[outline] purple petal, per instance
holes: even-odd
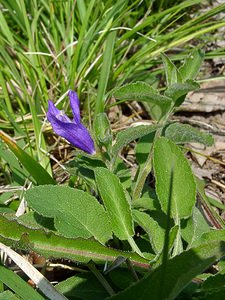
[[[70,90],[68,94],[70,101],[70,105],[74,118],[75,123],[79,124],[81,122],[80,117],[80,104],[79,99],[76,92],[75,92],[71,90]]]
[[[77,124],[73,122],[65,122],[59,119],[54,115],[50,113],[50,114],[47,115],[50,122],[56,134],[63,137],[73,145],[78,148],[90,154],[94,154],[95,152],[94,143],[87,129],[81,123]]]
[[[59,111],[61,110],[57,109],[53,102],[50,99],[48,102],[48,107],[47,118],[50,123],[52,118],[56,118],[62,121],[63,122],[70,122],[68,123],[72,122],[69,118],[64,112],[65,111]]]

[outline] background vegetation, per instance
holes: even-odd
[[[68,102],[66,95],[69,89],[76,90],[80,99],[83,123],[94,133],[93,122],[101,112],[111,113],[109,117],[114,134],[120,130],[122,117],[128,109],[134,114],[138,115],[137,111],[123,101],[116,106],[114,95],[116,90],[126,84],[142,81],[163,92],[167,85],[165,72],[171,65],[163,63],[160,54],[166,53],[172,63],[179,67],[194,49],[201,49],[205,51],[205,62],[225,57],[225,48],[219,46],[224,37],[224,19],[225,3],[195,0],[151,1],[76,0],[58,1],[34,0],[0,0],[0,130],[0,181],[1,185],[0,208],[2,214],[6,212],[13,215],[21,209],[21,205],[24,201],[25,190],[36,185],[61,183],[89,191],[89,184],[75,173],[71,175],[65,171],[65,165],[74,155],[73,148],[54,135],[45,117],[49,98],[58,103],[58,108],[70,113]],[[1,266],[1,281],[23,299],[27,294],[23,294],[23,283],[18,278],[20,287],[18,291],[12,285],[14,274],[11,270]],[[102,276],[91,262],[89,269],[93,272],[87,274],[94,280],[92,281],[102,300],[106,297],[92,276]],[[151,119],[150,111],[151,105],[144,103],[138,119]],[[212,79],[213,75],[206,72],[203,66],[198,75],[198,82]],[[128,277],[128,283],[132,281],[127,274],[121,276],[116,269],[112,282],[118,287],[119,275],[125,283]],[[104,278],[100,277],[100,282],[112,297],[112,293]],[[138,264],[145,263],[134,255],[131,259]],[[78,278],[82,281],[84,268],[79,269]],[[92,295],[84,294],[82,299],[94,299]],[[126,283],[117,290],[122,290],[130,284]],[[80,262],[86,263],[91,259],[88,257]],[[63,294],[65,286],[61,285],[59,289]],[[210,246],[203,250],[204,254],[210,250]],[[39,298],[37,293],[29,299]],[[4,275],[9,278],[8,282],[3,280]],[[112,257],[117,257],[119,253],[112,253]],[[27,292],[33,293],[26,285]],[[203,265],[198,271],[205,270]],[[68,258],[77,260],[77,256]],[[129,123],[122,123],[125,128]],[[136,275],[131,270],[131,277]],[[217,244],[215,248],[220,252]],[[60,254],[55,254],[58,259]]]

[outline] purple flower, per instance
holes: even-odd
[[[57,109],[53,102],[50,99],[48,108],[47,117],[48,121],[50,122],[55,133],[69,141],[73,145],[78,148],[90,154],[94,154],[95,152],[94,143],[88,131],[81,122],[80,117],[80,105],[79,100],[77,95],[74,91],[70,90],[68,94],[70,101],[70,105],[73,115],[72,121],[64,112]]]

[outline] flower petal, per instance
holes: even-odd
[[[60,120],[55,116],[51,114],[49,119],[48,117],[48,119],[51,123],[52,127],[56,134],[63,137],[73,145],[78,148],[90,154],[94,154],[95,152],[94,143],[87,129],[81,123],[77,124],[73,122],[64,122]]]
[[[48,105],[47,118],[50,123],[52,118],[56,118],[62,121],[63,122],[72,122],[69,118],[64,112],[65,111],[59,111],[61,110],[57,109],[53,102],[50,100],[48,101]]]
[[[71,90],[70,90],[68,94],[70,101],[70,105],[74,118],[74,122],[78,124],[81,122],[80,117],[80,104],[79,99],[77,93]]]

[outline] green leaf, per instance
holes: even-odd
[[[105,167],[105,163],[101,160],[96,158],[93,156],[77,155],[74,159],[65,164],[66,170],[72,175],[78,176],[91,187],[91,188],[96,190],[95,182],[94,171],[95,168],[100,166]]]
[[[225,243],[225,230],[223,229],[218,230],[212,229],[213,230],[203,233],[199,239],[194,242],[194,246],[197,246],[203,243],[209,243],[213,241],[224,241]]]
[[[18,297],[10,291],[8,290],[5,291],[1,293],[0,294],[0,300],[20,300],[22,299]]]
[[[98,113],[94,121],[94,129],[96,140],[99,142],[100,146],[103,145],[107,146],[105,147],[111,146],[112,142],[112,134],[109,120],[106,114],[104,113]]]
[[[225,290],[224,288],[220,290],[214,290],[210,292],[211,291],[206,291],[204,295],[201,294],[203,293],[198,294],[198,299],[205,300],[220,300],[225,298]]]
[[[211,205],[220,209],[225,210],[225,205],[220,202],[220,201],[208,196],[207,195],[208,200]]]
[[[183,83],[175,83],[168,88],[165,92],[165,94],[166,96],[171,98],[176,106],[179,106],[184,102],[185,98],[185,96],[189,93],[187,92],[193,91],[199,89],[199,84],[196,82],[189,80]]]
[[[161,252],[163,248],[165,231],[151,216],[146,213],[138,211],[139,210],[132,210],[132,214],[135,222],[139,225],[145,230],[148,235],[151,245],[153,249],[156,254]]]
[[[168,111],[171,106],[172,102],[172,99],[168,97],[160,95],[157,91],[157,90],[151,87],[151,86],[144,82],[138,82],[134,83],[130,83],[119,88],[114,91],[115,98],[122,99],[122,102],[127,101],[141,101],[146,102],[152,105],[155,105],[159,107],[161,112],[160,117],[164,116]]]
[[[125,190],[126,190],[130,189],[132,182],[131,174],[131,170],[126,164],[120,157],[117,157],[114,167],[114,172],[119,179]]]
[[[0,266],[0,281],[1,281],[23,299],[25,300],[29,299],[36,300],[43,300],[45,299],[26,282],[19,276],[15,273],[12,271],[1,265]],[[11,298],[6,298],[9,299]]]
[[[114,91],[114,96],[119,99],[129,100],[142,101],[142,99],[148,99],[149,95],[156,94],[159,96],[158,91],[148,84],[144,82],[137,82],[135,83],[129,83],[120,87],[115,90]]]
[[[22,225],[23,225],[28,228],[33,229],[44,229],[51,230],[55,231],[54,223],[54,219],[52,218],[42,217],[44,216],[40,215],[33,211],[31,211],[29,212],[24,214],[17,218],[17,222]]]
[[[47,184],[55,184],[54,180],[44,168],[29,155],[22,149],[7,135],[2,131],[0,131],[0,139],[1,139],[8,145],[9,149],[13,152],[24,167],[31,175],[37,183],[38,184],[42,185]]]
[[[149,264],[147,260],[141,257],[135,253],[108,248],[94,240],[78,238],[77,239],[67,238],[55,234],[49,231],[37,229],[38,230],[33,230],[17,223],[16,221],[9,220],[0,214],[0,241],[14,248],[23,250],[36,252],[48,258],[62,258],[80,262],[87,263],[91,260],[97,263],[105,264],[106,261],[113,262],[119,255],[130,259],[132,264],[141,268],[148,268]]]
[[[140,126],[132,127],[122,131],[117,134],[114,146],[112,147],[112,151],[114,158],[115,159],[118,155],[120,150],[125,146],[132,141],[140,138],[151,133],[155,132],[159,126],[157,125],[142,125]]]
[[[198,209],[197,207],[194,207],[193,214],[190,218],[186,220],[182,220],[181,225],[181,232],[182,236],[187,243],[188,241],[188,247],[191,247],[194,241],[200,238],[203,233],[210,231],[210,228],[208,224],[204,218],[202,214]]]
[[[156,181],[156,192],[161,204],[162,209],[166,214],[168,209],[169,199],[171,199],[171,216],[177,220],[181,218],[186,218],[192,215],[192,213],[196,198],[196,186],[193,174],[192,173],[191,168],[187,160],[181,150],[171,141],[163,137],[156,139],[154,147],[154,155],[153,160],[154,170]]]
[[[137,143],[136,147],[135,148],[135,153],[136,159],[139,165],[142,167],[145,163],[149,154],[150,150],[152,146],[152,144],[154,140],[155,132],[152,132],[146,135],[141,138],[140,139]]]
[[[66,169],[74,175],[75,174],[77,174],[72,170],[74,169],[78,169],[83,168],[88,169],[94,171],[96,167],[101,166],[101,167],[105,167],[105,163],[101,160],[92,156],[81,155],[77,155],[74,159],[65,164]]]
[[[181,144],[196,142],[209,146],[213,145],[214,140],[212,135],[204,132],[202,132],[195,128],[187,124],[176,123],[172,123],[166,128],[165,133],[165,137],[173,141],[174,143]]]
[[[122,299],[136,300],[139,294],[139,299],[146,300],[152,299],[157,300],[167,299],[170,300],[175,299],[176,297],[192,279],[206,269],[225,254],[225,242],[214,241],[191,249],[180,254],[167,261],[167,266],[162,265],[150,272],[141,280],[122,292],[110,298],[111,299],[124,300]]]
[[[6,161],[9,165],[10,171],[11,171],[12,181],[14,181],[20,185],[24,185],[25,181],[29,176],[29,174],[26,170],[26,169],[22,167],[20,163],[14,154],[10,151],[9,151],[7,146],[1,141],[0,142],[0,157]]]
[[[105,206],[111,222],[112,230],[117,237],[122,240],[129,240],[134,234],[133,222],[131,212],[130,204],[127,199],[125,193],[124,189],[117,176],[111,173],[108,169],[99,167],[95,171],[96,183],[100,193],[102,199]]]
[[[166,79],[168,87],[169,86],[179,82],[181,82],[181,76],[177,68],[174,64],[169,58],[169,57],[162,53],[161,56],[163,62],[164,68],[166,75]]]
[[[66,237],[77,237],[88,238],[93,237],[102,243],[104,243],[111,238],[111,228],[108,217],[102,205],[94,197],[83,191],[64,186],[57,186],[50,185],[44,186],[35,187],[27,191],[25,195],[26,200],[29,206],[38,213],[46,217],[54,217],[55,223],[55,228]]]
[[[142,196],[144,197],[136,199],[131,203],[133,209],[134,208],[140,208],[144,210],[151,210],[149,211],[156,210],[160,210],[161,208],[159,202],[158,203],[157,199],[146,197]]]
[[[133,275],[129,270],[129,269],[122,268],[118,268],[114,267],[116,268],[112,270],[108,273],[110,278],[113,283],[114,287],[115,286],[121,290],[125,289],[125,288],[129,287],[130,283],[131,285],[134,279],[132,275]]]
[[[100,77],[98,81],[98,89],[97,98],[95,102],[95,117],[98,113],[102,113],[104,111],[105,97],[104,97],[106,90],[108,82],[111,67],[113,59],[114,50],[114,46],[116,39],[117,32],[116,31],[112,31],[108,33],[105,43],[105,48],[103,54],[103,61],[100,74]]]
[[[204,59],[204,53],[203,51],[199,49],[194,49],[186,59],[184,62],[184,63],[179,69],[179,71],[182,77],[183,81],[183,82],[189,79],[194,80],[198,73]]]
[[[219,289],[221,289],[225,292],[224,286],[225,278],[225,274],[218,273],[214,275],[207,278],[203,283],[201,288],[206,291],[211,292],[215,291]]]
[[[108,294],[104,288],[98,280],[92,273],[88,272],[88,273],[79,274],[79,273],[74,276],[67,279],[57,284],[55,287],[58,291],[62,293],[69,299],[74,299],[95,300],[104,300],[108,295]]]

